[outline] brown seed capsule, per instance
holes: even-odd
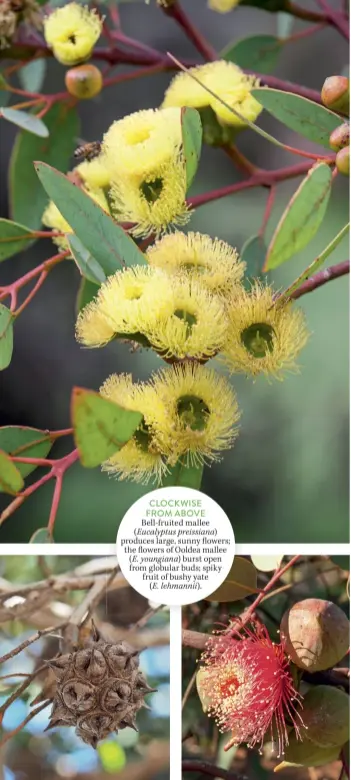
[[[310,767],[315,766],[322,766],[338,759],[341,751],[341,747],[329,747],[322,748],[307,740],[299,741],[294,734],[289,737],[289,743],[284,754],[284,761],[274,769],[278,771],[292,764]]]
[[[47,663],[55,674],[57,682],[49,728],[60,726],[76,726],[76,733],[82,740],[95,748],[100,740],[105,738],[112,732],[129,727],[137,729],[135,717],[140,708],[145,706],[144,696],[154,690],[149,687],[145,678],[139,668],[139,654],[127,642],[107,643],[94,628],[83,649],[60,656]]]
[[[342,76],[330,76],[325,81],[321,93],[321,98],[324,105],[328,108],[343,114],[349,117],[349,105],[350,101],[349,86],[349,78]]]
[[[349,123],[346,122],[340,125],[331,133],[329,141],[330,143],[330,147],[335,151],[337,151],[344,147],[349,145],[350,139],[350,128]]]
[[[94,97],[101,92],[103,84],[103,78],[100,70],[95,66],[91,64],[83,64],[67,71],[65,77],[65,82],[68,92],[72,95],[80,99],[89,99]]]
[[[350,171],[350,147],[348,146],[339,151],[336,156],[335,161],[336,166],[339,172],[349,177]]]
[[[349,645],[349,622],[343,611],[336,605],[329,601],[318,599],[307,599],[297,603],[289,610],[283,616],[280,628],[281,634],[285,639],[286,649],[292,660],[299,668],[313,672],[330,668],[340,661],[347,652]]]
[[[306,730],[305,737],[317,745],[324,748],[342,746],[347,740],[349,735],[350,721],[350,710],[349,697],[345,692],[338,688],[326,685],[322,685],[311,688],[304,697],[302,717]]]

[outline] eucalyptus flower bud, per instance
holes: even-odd
[[[79,66],[72,68],[66,72],[65,78],[65,82],[68,92],[72,95],[80,99],[91,99],[101,92],[103,84],[103,78],[100,70],[95,66],[91,64],[84,64]]]
[[[350,169],[350,147],[348,146],[342,149],[337,153],[335,161],[336,166],[339,172],[349,177]]]
[[[344,76],[330,76],[325,81],[321,93],[321,98],[324,105],[330,109],[349,116],[349,106],[350,102],[349,85],[349,79]]]
[[[346,122],[340,125],[331,133],[329,141],[330,143],[330,147],[336,152],[345,147],[349,145],[350,139],[350,126],[348,122]]]
[[[340,661],[347,652],[349,645],[349,622],[343,611],[336,605],[329,601],[318,599],[306,599],[295,604],[291,609],[287,610],[282,619],[280,630],[286,644],[286,650],[292,660],[299,668],[313,672],[330,668]]]
[[[306,731],[306,738],[320,747],[327,748],[341,746],[347,741],[349,733],[350,723],[350,710],[349,697],[342,689],[327,685],[320,685],[310,689],[304,697],[302,717]]]

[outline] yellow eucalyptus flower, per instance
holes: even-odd
[[[132,175],[142,179],[179,155],[179,150],[182,142],[181,123],[181,113],[179,108],[170,108],[165,110],[152,109],[135,112],[113,123],[105,135],[103,141],[103,152],[105,156],[105,163],[113,180],[118,181],[120,175]]]
[[[187,234],[177,232],[166,235],[147,250],[146,255],[149,264],[154,267],[159,267],[170,273],[185,272],[192,278],[196,279],[210,290],[216,292],[229,290],[243,278],[245,263],[241,262],[236,251],[225,242],[217,238],[213,239],[204,234],[191,232]]]
[[[75,2],[72,2],[55,10],[44,19],[44,34],[46,42],[53,51],[55,58],[64,65],[73,65],[88,59],[91,55],[95,44],[101,34],[103,21],[94,10]]]
[[[235,109],[247,119],[254,121],[263,109],[256,99],[250,94],[252,89],[259,86],[259,82],[256,77],[245,74],[238,66],[231,62],[223,60],[219,60],[189,69],[191,73],[206,86],[214,92],[231,107]],[[180,72],[173,79],[165,94],[163,104],[164,108],[172,106],[191,106],[198,109],[210,106],[215,113],[219,122],[241,130],[245,126],[245,122],[227,109],[221,102],[208,92],[186,72]]]
[[[99,289],[97,297],[82,310],[78,317],[76,328],[76,336],[78,341],[86,346],[96,347],[101,346],[117,334],[123,334],[130,337],[142,333],[155,327],[159,317],[165,317],[172,301],[172,291],[170,287],[168,278],[161,271],[145,266],[136,266],[116,273],[107,279]],[[105,330],[101,324],[103,320],[106,324]]]
[[[291,303],[274,303],[274,290],[255,281],[250,291],[240,288],[228,305],[227,313],[229,322],[225,344],[222,350],[226,364],[232,372],[255,376],[262,373],[282,380],[285,371],[297,371],[295,359],[308,340],[308,335],[303,312]]]
[[[192,358],[211,358],[221,347],[225,338],[227,327],[227,321],[224,306],[219,297],[212,295],[199,283],[186,276],[176,277],[168,284],[172,294],[172,301],[168,308],[166,316],[160,316],[151,327],[145,324],[143,331],[151,344],[163,357],[170,358],[175,357],[179,359]]]
[[[148,423],[148,409],[154,407],[155,393],[151,385],[133,384],[131,375],[118,375],[114,374],[107,379],[100,389],[100,394],[104,397],[129,409],[141,412],[144,416],[141,424],[130,441],[128,442],[108,460],[103,464],[102,468],[122,480],[129,479],[146,485],[150,480],[157,484],[161,482],[163,476],[167,471],[167,466],[155,442],[153,432]]]
[[[191,218],[186,202],[186,173],[184,159],[179,155],[169,161],[157,167],[152,171],[141,178],[136,176],[120,176],[118,181],[114,181],[110,193],[112,207],[118,220],[135,223],[131,231],[136,237],[145,237],[153,233],[159,235],[167,230],[171,225],[184,225]]]
[[[228,381],[224,377],[207,367],[192,363],[184,363],[160,371],[152,377],[152,385],[159,400],[152,424],[155,434],[155,439],[159,447],[167,456],[167,462],[173,466],[181,456],[185,456],[188,463],[199,464],[220,459],[220,452],[231,447],[238,434],[237,423],[240,417],[236,396]],[[150,411],[150,421],[153,416]]]
[[[230,11],[237,6],[240,2],[240,0],[208,0],[208,5],[211,9],[216,11],[220,13],[226,13]]]
[[[95,158],[90,161],[86,160],[79,164],[75,169],[75,170],[83,180],[86,187],[94,189],[107,189],[110,185],[110,173],[106,165],[104,157],[102,155]]]

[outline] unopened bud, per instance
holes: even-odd
[[[349,177],[350,169],[350,147],[348,146],[339,151],[336,156],[335,161],[336,166],[339,172]]]
[[[314,672],[331,668],[343,658],[349,648],[349,622],[343,611],[336,605],[331,602],[320,599],[306,599],[295,604],[283,616],[280,629],[286,645],[286,651],[295,665],[302,669]]]
[[[91,64],[84,64],[79,66],[72,68],[66,72],[65,82],[68,92],[72,95],[80,99],[89,99],[94,97],[101,92],[103,84],[103,78],[99,69],[95,66]]]
[[[349,105],[350,101],[349,86],[349,79],[344,76],[330,76],[325,81],[321,93],[321,98],[324,105],[328,108],[343,114],[349,117]]]
[[[306,731],[305,737],[315,744],[324,748],[342,746],[348,739],[350,723],[349,704],[349,696],[342,690],[333,686],[322,685],[311,688],[304,697],[302,717]]]
[[[349,145],[350,139],[350,128],[349,123],[345,122],[337,127],[331,134],[329,140],[331,148],[336,152],[345,147]]]

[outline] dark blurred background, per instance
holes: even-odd
[[[241,433],[233,450],[226,454],[223,462],[205,470],[202,489],[220,503],[232,521],[238,542],[339,542],[348,540],[348,373],[348,281],[344,277],[301,299],[312,335],[300,357],[301,373],[271,384],[260,378],[254,383],[242,377],[232,378],[242,411]],[[135,378],[146,379],[161,361],[151,352],[130,353],[127,346],[116,343],[102,350],[82,350],[74,340],[75,302],[80,275],[72,264],[64,264],[53,272],[36,298],[16,324],[14,356],[10,367],[0,377],[0,425],[19,424],[53,429],[68,427],[70,394],[73,384],[97,389],[110,373],[130,371]],[[67,473],[55,531],[56,541],[112,542],[123,513],[147,488],[128,483],[118,483],[96,470],[90,471],[76,465]],[[275,75],[320,90],[326,76],[343,72],[349,59],[346,43],[335,30],[327,27],[313,36],[284,46]],[[87,140],[99,139],[113,120],[139,109],[159,106],[171,74],[162,74],[110,88],[98,98],[79,107],[82,123],[82,137]],[[201,231],[228,241],[240,250],[246,240],[257,232],[262,220],[267,193],[261,188],[238,194],[200,208],[192,218],[188,229]],[[277,16],[247,6],[225,16],[209,11],[204,0],[194,0],[183,4],[204,35],[219,51],[230,42],[256,33],[277,33]],[[124,32],[179,57],[201,60],[179,29],[152,1],[149,5],[129,1],[120,5]],[[273,274],[277,288],[289,284],[328,243],[348,219],[348,180],[338,175],[324,223],[312,243]],[[27,541],[36,528],[46,525],[53,487],[51,483],[35,494],[0,530],[0,541]],[[220,151],[203,148],[200,168],[191,192],[195,194],[239,180],[239,175]],[[254,163],[269,168],[296,163],[300,160],[247,131],[241,134],[238,146]],[[49,256],[47,242],[11,259],[1,266],[1,276],[5,284]],[[15,133],[10,125],[1,121],[1,215],[8,216],[6,175]],[[286,143],[316,151],[313,145],[284,128],[281,124],[264,114],[259,123]],[[270,236],[299,179],[280,185],[268,232]],[[57,91],[63,89],[64,68],[55,62],[50,62],[44,91]],[[347,241],[343,241],[329,261],[335,263],[348,257]],[[303,29],[303,22],[294,21],[293,32]],[[299,4],[317,10],[314,1]]]

